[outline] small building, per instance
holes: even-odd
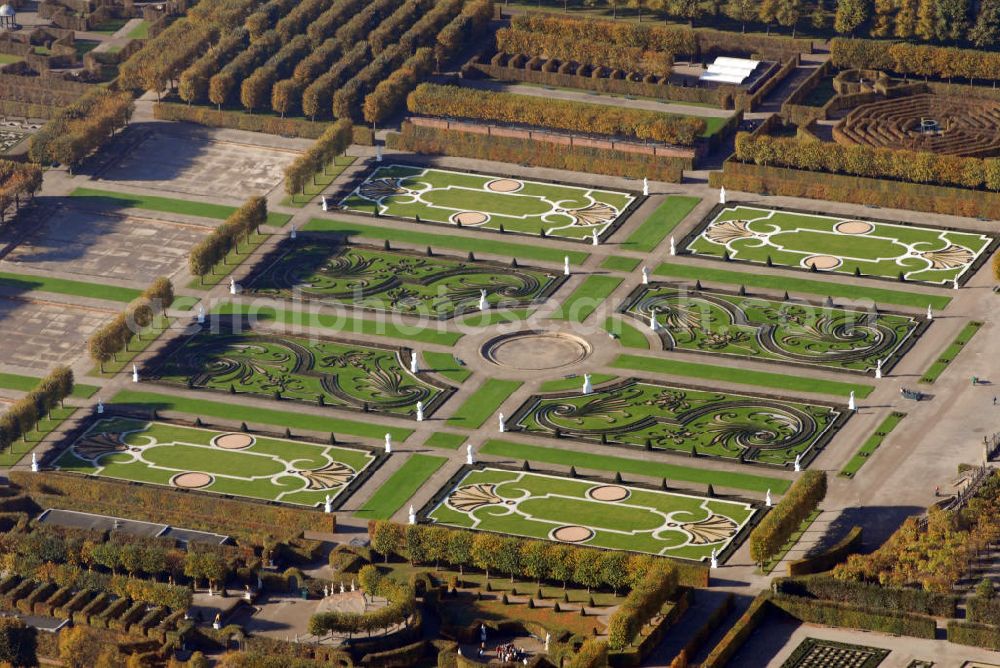
[[[0,7],[0,29],[14,29],[17,27],[16,20],[16,11],[11,4],[2,4]]]

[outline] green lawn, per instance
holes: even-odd
[[[652,252],[663,240],[697,205],[701,200],[696,197],[671,195],[621,244],[623,249],[647,253]]]
[[[389,519],[414,493],[418,491],[439,468],[449,460],[445,457],[419,454],[413,454],[386,482],[381,485],[376,493],[355,514],[366,519]]]
[[[686,250],[692,253],[760,264],[771,263],[776,266],[806,268],[895,279],[899,275],[910,281],[950,286],[953,280],[960,280],[995,239],[987,235],[926,227],[847,219],[789,211],[782,211],[735,205],[724,209],[702,229],[699,235],[687,244]]]
[[[567,320],[573,322],[584,322],[607,298],[622,282],[622,278],[604,275],[595,274],[587,276],[583,282],[569,295],[562,304],[559,311],[552,315],[553,319]]]
[[[787,490],[792,482],[779,478],[752,474],[710,470],[659,462],[648,459],[635,459],[531,445],[502,440],[489,440],[480,448],[483,454],[533,462],[575,467],[611,473],[615,472],[666,479],[670,484],[678,481],[724,487],[762,493],[769,489],[774,493],[781,494]]]
[[[129,20],[125,18],[110,18],[88,31],[108,35],[112,35],[126,25]]]
[[[106,300],[127,303],[141,295],[141,291],[136,289],[84,282],[51,277],[0,272],[0,286],[8,287],[27,292],[36,290],[60,294]]]
[[[211,417],[233,421],[246,422],[250,425],[270,425],[284,430],[288,426],[318,432],[327,432],[382,441],[385,433],[390,433],[395,441],[404,441],[413,433],[412,429],[393,427],[335,417],[309,415],[301,412],[268,409],[211,401],[201,398],[194,399],[138,390],[123,390],[115,395],[110,403],[120,405],[127,404],[141,409],[179,412],[195,417]]]
[[[167,486],[196,488],[204,491],[321,508],[325,501],[340,496],[353,480],[376,459],[368,450],[264,437],[241,433],[228,433],[155,422],[109,417],[94,424],[59,456],[55,463],[58,470]],[[192,472],[209,475],[196,482],[190,480]],[[229,449],[222,444],[229,440]]]
[[[99,189],[77,188],[69,195],[103,206],[127,208],[136,208],[167,213],[172,213],[218,219],[225,219],[235,211],[237,207],[149,195],[140,195]],[[273,212],[268,214],[267,224],[278,227],[287,223],[292,218],[288,214]]]
[[[11,54],[0,54],[0,65],[4,65],[21,62],[23,58],[19,56]]]
[[[132,337],[124,351],[118,353],[115,358],[101,365],[97,365],[89,371],[88,375],[110,379],[130,366],[132,362],[138,354],[144,351],[166,331],[175,320],[159,315],[151,325]]]
[[[401,165],[388,165],[375,168],[358,188],[340,203],[350,210],[427,222],[472,226],[482,229],[576,239],[589,239],[592,233],[604,234],[635,199],[629,193],[497,177],[489,175]]]
[[[869,300],[878,304],[893,304],[924,309],[929,303],[934,309],[943,310],[951,302],[951,297],[868,287],[864,287],[807,279],[793,278],[763,273],[758,271],[750,272],[733,271],[698,265],[681,265],[667,262],[660,265],[653,272],[659,275],[705,282],[715,282],[791,292],[798,292],[847,299],[855,301]]]
[[[33,377],[7,373],[0,373],[0,388],[14,390],[24,392],[28,392],[34,389],[41,379],[37,377]],[[75,384],[71,396],[84,399],[92,397],[100,388],[97,386],[85,384]]]
[[[383,319],[364,319],[331,312],[312,312],[290,309],[278,309],[268,306],[257,306],[241,303],[225,302],[214,307],[210,313],[218,315],[244,315],[262,321],[274,320],[297,328],[307,327],[325,329],[338,334],[352,336],[382,336],[417,342],[451,346],[461,339],[463,334],[444,331],[442,322],[441,327],[429,328]]]
[[[941,355],[927,370],[919,381],[923,383],[934,383],[938,377],[942,374],[952,361],[972,338],[978,330],[982,327],[983,323],[975,321],[970,321],[963,328],[955,339],[945,350]]]
[[[147,39],[149,35],[149,21],[143,20],[131,31],[125,36],[130,39]]]
[[[638,329],[618,318],[612,317],[608,317],[605,321],[604,326],[604,330],[610,334],[614,335],[622,346],[629,348],[648,350],[649,343],[644,333]]]
[[[635,270],[641,262],[641,260],[633,258],[618,256],[607,256],[602,262],[600,267],[605,270],[629,273]]]
[[[456,358],[450,353],[445,353],[429,351],[424,351],[422,354],[424,364],[427,366],[427,370],[437,373],[457,383],[462,383],[469,378],[472,374],[467,368],[459,364]]]
[[[0,466],[7,467],[13,466],[23,457],[36,447],[40,441],[56,429],[67,418],[78,409],[66,407],[68,408],[57,408],[50,412],[50,416],[41,420],[35,430],[28,434],[26,438],[19,439],[8,447],[0,451]]]
[[[353,164],[357,158],[350,156],[336,156],[332,165],[325,166],[323,171],[318,173],[307,183],[303,193],[297,193],[291,196],[287,196],[280,202],[284,206],[302,208],[315,198],[339,176],[345,169]]]
[[[461,318],[462,325],[466,327],[490,327],[501,324],[512,323],[528,319],[534,311],[526,308],[524,309],[516,309],[490,310],[486,312],[477,312]]]
[[[692,377],[708,381],[712,380],[800,392],[829,394],[847,397],[853,389],[857,398],[866,398],[875,388],[871,385],[827,380],[812,378],[805,375],[788,375],[735,368],[730,366],[719,366],[680,361],[672,359],[654,358],[625,354],[617,357],[611,365],[617,368]]]
[[[424,445],[430,447],[442,449],[456,450],[466,442],[467,436],[453,433],[437,431],[425,440]]]
[[[395,229],[386,225],[370,225],[327,219],[311,219],[302,230],[312,232],[323,232],[410,244],[418,249],[430,245],[433,249],[446,248],[467,251],[487,253],[524,260],[545,261],[562,264],[564,257],[569,257],[571,264],[580,265],[589,258],[589,253],[574,250],[568,251],[548,247],[542,244],[527,245],[477,237],[442,234]]]
[[[583,381],[583,375],[578,375],[571,378],[562,378],[543,382],[539,387],[539,392],[557,392],[581,388]],[[610,374],[591,374],[591,381],[592,385],[596,386],[617,378],[617,376]]]
[[[839,473],[840,476],[852,478],[881,444],[888,435],[902,420],[907,413],[893,412],[881,423],[874,433],[867,439]]]
[[[605,485],[584,480],[525,472],[488,468],[481,470],[471,470],[450,490],[444,501],[429,513],[429,518],[439,524],[545,540],[559,539],[559,531],[582,526],[591,533],[580,542],[593,547],[620,549],[693,560],[703,560],[729,546],[756,511],[749,503],[618,485]],[[708,535],[698,534],[699,525],[711,519],[715,523]],[[625,497],[601,500],[601,492]]]
[[[479,428],[496,412],[504,401],[520,387],[523,383],[519,381],[513,381],[490,378],[479,388],[470,395],[448,420],[448,425],[473,429]]]
[[[243,264],[271,235],[253,233],[248,241],[238,240],[236,247],[229,251],[221,262],[217,263],[206,276],[194,279],[186,286],[190,289],[208,290],[222,282],[237,268]]]

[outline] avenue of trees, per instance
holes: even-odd
[[[255,196],[250,198],[223,222],[191,249],[188,263],[191,274],[201,279],[212,271],[214,267],[224,260],[231,251],[237,251],[240,240],[248,241],[251,237],[267,219],[267,205],[264,197]]]
[[[72,167],[101,146],[120,128],[126,125],[134,109],[134,102],[130,93],[113,91],[96,87],[92,91],[59,111],[30,139],[29,156],[33,162],[43,164],[60,163]]]
[[[64,399],[72,393],[74,386],[74,374],[68,366],[58,366],[40,380],[36,387],[20,399],[10,404],[0,417],[0,451],[7,448],[33,431],[41,419],[48,415],[53,409],[59,407]]]
[[[104,364],[117,357],[117,354],[128,349],[128,344],[133,338],[141,335],[142,330],[152,325],[156,318],[162,315],[173,302],[174,294],[173,286],[169,279],[161,277],[153,281],[148,288],[110,321],[92,333],[87,342],[87,348],[92,360],[99,365],[102,372]]]

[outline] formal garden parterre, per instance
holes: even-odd
[[[783,662],[781,668],[875,668],[883,662],[890,652],[884,649],[824,640],[813,638],[806,638],[793,652],[791,656]]]
[[[637,287],[621,307],[621,311],[650,327],[654,324],[666,350],[680,350],[775,361],[867,373],[879,368],[888,371],[924,328],[927,322],[919,317],[875,311],[864,311],[816,305],[800,301],[780,301],[717,290],[699,290],[671,284],[650,284]]]
[[[416,376],[408,369],[412,350],[315,337],[310,339],[251,330],[243,325],[241,320],[220,318],[189,337],[180,339],[151,362],[150,373],[156,381],[235,394],[248,394],[365,411],[382,412],[402,416],[415,416],[418,402],[422,403],[425,415],[430,415],[455,389],[428,375]]]
[[[996,241],[993,237],[979,233],[838,217],[786,210],[770,209],[735,204],[717,208],[682,244],[689,253],[758,264],[879,277],[941,285],[967,280],[971,269]]]
[[[693,560],[704,560],[727,549],[740,535],[758,510],[749,503],[654,490],[623,484],[581,480],[533,472],[515,471],[486,467],[465,469],[426,516],[433,522],[463,528],[611,549],[619,549]]]
[[[844,412],[830,405],[701,389],[632,378],[596,389],[592,393],[566,392],[531,396],[514,414],[508,423],[528,433],[537,433],[552,437],[597,441],[603,444],[632,446],[778,466],[789,466],[797,460],[802,464],[810,461],[848,417]]]
[[[396,164],[375,169],[340,204],[348,210],[407,219],[508,232],[589,241],[593,236],[604,237],[622,223],[627,212],[636,201],[636,197],[628,193],[494,176]]]
[[[112,417],[95,420],[53,463],[58,470],[145,483],[322,508],[327,501],[342,503],[341,496],[363,472],[376,462],[376,456],[366,450],[265,437],[244,432],[226,433],[158,421],[152,422],[128,418]]]
[[[489,308],[518,308],[542,301],[564,282],[565,277],[552,271],[520,265],[506,266],[485,261],[472,262],[453,256],[397,250],[385,250],[367,246],[345,245],[320,241],[289,241],[276,249],[274,259],[265,258],[247,282],[246,289],[257,295],[317,301],[327,305],[353,306],[373,310],[445,318],[479,310],[480,300],[484,291]]]

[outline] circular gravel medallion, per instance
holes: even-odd
[[[503,193],[515,192],[519,190],[523,187],[523,183],[513,179],[496,179],[486,184],[487,189],[494,192]]]
[[[592,352],[591,346],[583,339],[569,334],[554,332],[523,331],[498,337],[489,341],[483,346],[481,353],[485,359],[497,365],[520,370],[540,370],[560,368],[580,362],[587,358]]]
[[[195,489],[204,487],[212,483],[214,479],[211,475],[200,472],[185,472],[176,475],[171,479],[171,484],[177,487],[182,488]]]
[[[851,235],[864,235],[874,231],[874,225],[865,221],[851,220],[838,223],[834,226],[834,230],[840,234]]]
[[[562,542],[571,543],[576,543],[583,542],[590,539],[594,534],[594,530],[581,526],[564,526],[556,529],[551,533],[552,539]]]
[[[229,433],[218,436],[213,440],[213,444],[221,449],[236,450],[247,448],[254,444],[255,440],[252,436],[242,433]]]
[[[628,498],[630,493],[626,488],[615,485],[604,485],[588,489],[588,495],[593,499],[597,501],[612,502],[620,501]]]
[[[463,225],[470,226],[480,225],[486,222],[489,218],[487,214],[480,212],[467,211],[457,213],[452,216],[452,221]]]
[[[819,270],[829,270],[838,267],[841,263],[841,259],[828,255],[813,255],[803,260],[803,265],[806,267],[814,267]]]

